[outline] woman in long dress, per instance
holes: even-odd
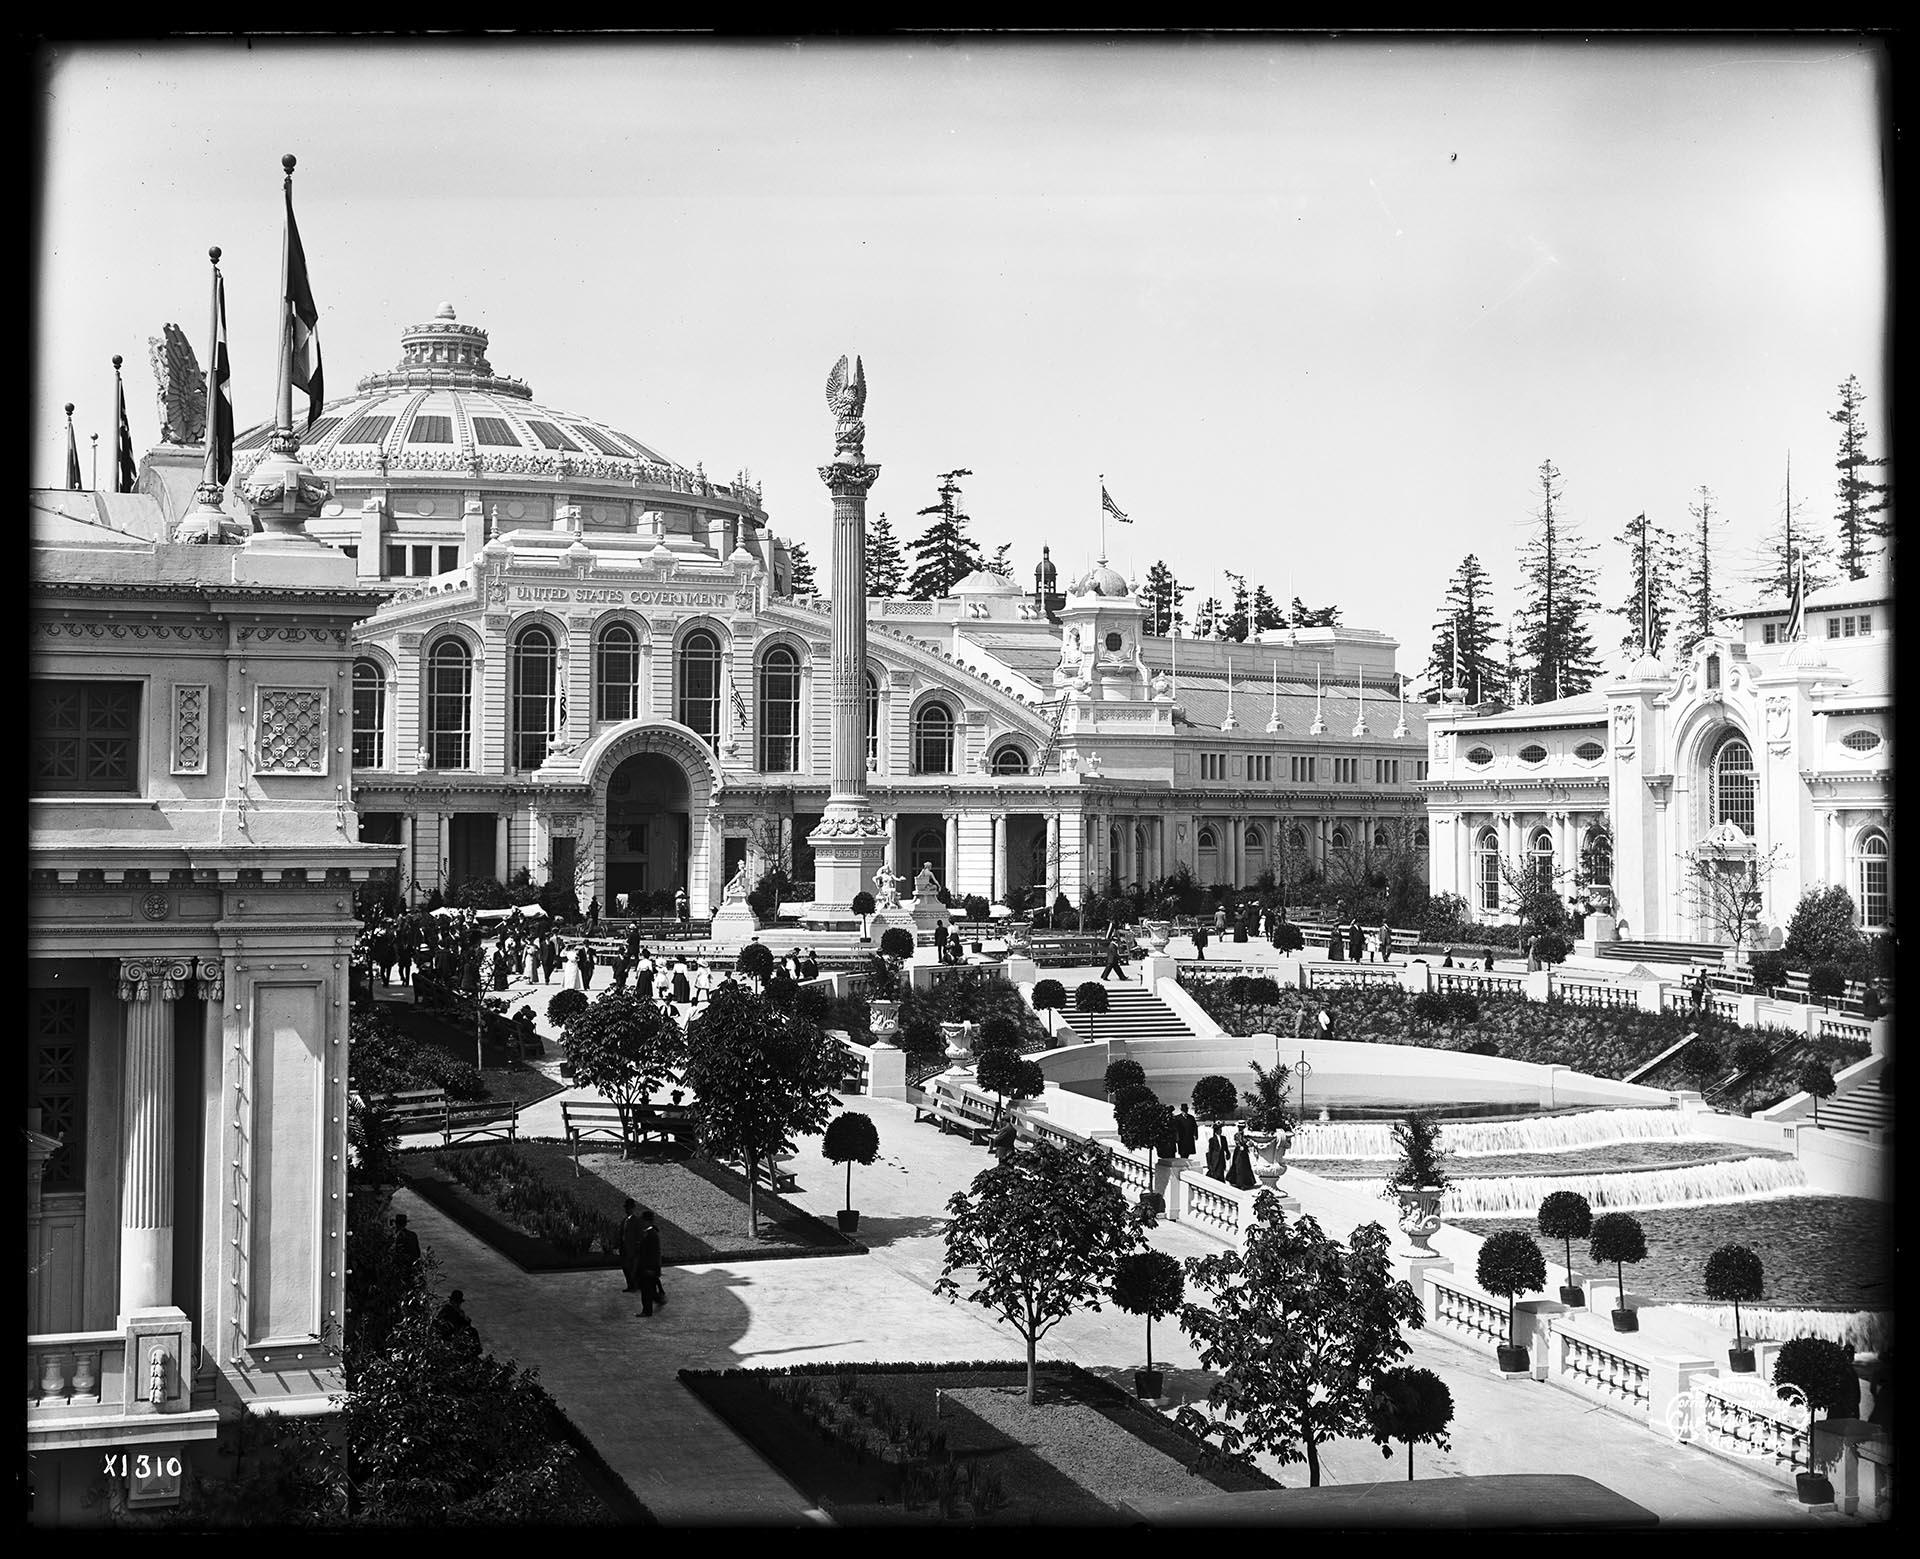
[[[1216,1181],[1225,1182],[1228,1153],[1226,1140],[1218,1123],[1213,1128],[1206,1151],[1205,1172],[1207,1177]]]
[[[564,958],[565,972],[564,987],[570,990],[583,990],[582,967],[577,956]]]
[[[1226,1178],[1229,1184],[1243,1190],[1252,1190],[1257,1184],[1257,1177],[1252,1169],[1243,1129],[1236,1128],[1232,1148],[1231,1161]]]

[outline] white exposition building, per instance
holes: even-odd
[[[801,882],[813,875],[808,839],[829,798],[830,603],[791,594],[791,560],[746,476],[717,483],[603,421],[548,407],[488,363],[488,335],[442,306],[433,320],[404,330],[400,365],[366,377],[303,435],[301,457],[332,489],[309,532],[354,557],[359,580],[385,600],[355,634],[351,766],[362,840],[399,845],[403,886],[413,898],[473,877],[559,879],[611,910],[686,889],[697,914],[715,906],[735,869],[782,859]],[[1423,849],[1424,705],[1401,706],[1392,640],[1365,629],[1310,629],[1235,646],[1145,636],[1146,605],[1117,571],[1099,564],[1058,595],[1049,561],[1031,596],[998,575],[972,574],[942,601],[870,600],[865,719],[869,792],[886,828],[886,864],[909,880],[925,865],[951,890],[1019,904],[1189,869],[1202,884],[1354,871],[1386,849]],[[197,478],[197,451],[161,447],[144,462],[143,482],[177,518]],[[234,486],[239,489],[268,437],[264,425],[239,435]],[[876,449],[891,412],[881,391]]]
[[[1578,696],[1491,715],[1436,712],[1430,723],[1431,769],[1424,790],[1432,825],[1429,887],[1462,895],[1482,920],[1512,919],[1500,862],[1567,872],[1585,857],[1631,938],[1726,943],[1732,939],[1691,881],[1694,861],[1754,881],[1761,938],[1784,927],[1804,890],[1841,884],[1852,894],[1863,930],[1886,930],[1892,922],[1892,593],[1887,577],[1876,575],[1808,593],[1803,638],[1788,642],[1789,603],[1775,600],[1728,618],[1735,627],[1700,642],[1679,665],[1644,656],[1626,672]]]

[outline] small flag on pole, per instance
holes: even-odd
[[[1101,490],[1103,511],[1112,516],[1118,521],[1124,523],[1131,523],[1130,517],[1116,504],[1102,483]]]
[[[210,251],[213,260],[214,336],[209,373],[207,433],[209,452],[208,476],[211,481],[223,486],[231,476],[233,460],[234,424],[224,302],[224,281],[218,266],[219,248]]]
[[[69,490],[81,490],[83,485],[80,464],[78,459],[76,439],[72,419],[73,403],[65,403],[65,409],[67,420],[67,478],[66,485]]]
[[[310,431],[324,404],[323,367],[317,335],[318,312],[310,288],[303,246],[298,232],[291,200],[291,170],[285,184],[286,216],[286,263],[285,296],[288,313],[288,346],[291,383],[306,395],[308,404],[307,427]]]
[[[115,392],[117,435],[115,482],[114,492],[129,493],[134,492],[137,473],[131,433],[124,401],[124,390],[120,372],[123,359],[117,353],[112,360],[115,373]]]
[[[1805,566],[1803,554],[1795,557],[1790,589],[1789,612],[1785,638],[1790,642],[1803,638],[1804,628]]]

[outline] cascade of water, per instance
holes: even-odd
[[[1805,1190],[1806,1170],[1796,1159],[1750,1158],[1679,1167],[1613,1173],[1465,1179],[1453,1181],[1441,1201],[1441,1217],[1534,1217],[1544,1196],[1556,1191],[1573,1191],[1585,1197],[1595,1212],[1672,1207],[1738,1201]],[[1355,1187],[1379,1195],[1385,1180],[1354,1181]]]
[[[1700,1133],[1691,1118],[1673,1109],[1616,1109],[1509,1120],[1442,1124],[1440,1134],[1442,1150],[1465,1157],[1575,1149],[1603,1143],[1688,1139],[1713,1140]],[[1299,1158],[1386,1159],[1398,1156],[1392,1138],[1393,1122],[1302,1123],[1295,1135],[1291,1153]]]

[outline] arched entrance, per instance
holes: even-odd
[[[625,758],[609,775],[606,792],[605,837],[606,904],[610,910],[619,903],[619,894],[628,894],[630,908],[638,913],[649,894],[672,896],[673,890],[687,885],[691,835],[691,790],[687,773],[680,763],[662,752],[642,751]]]

